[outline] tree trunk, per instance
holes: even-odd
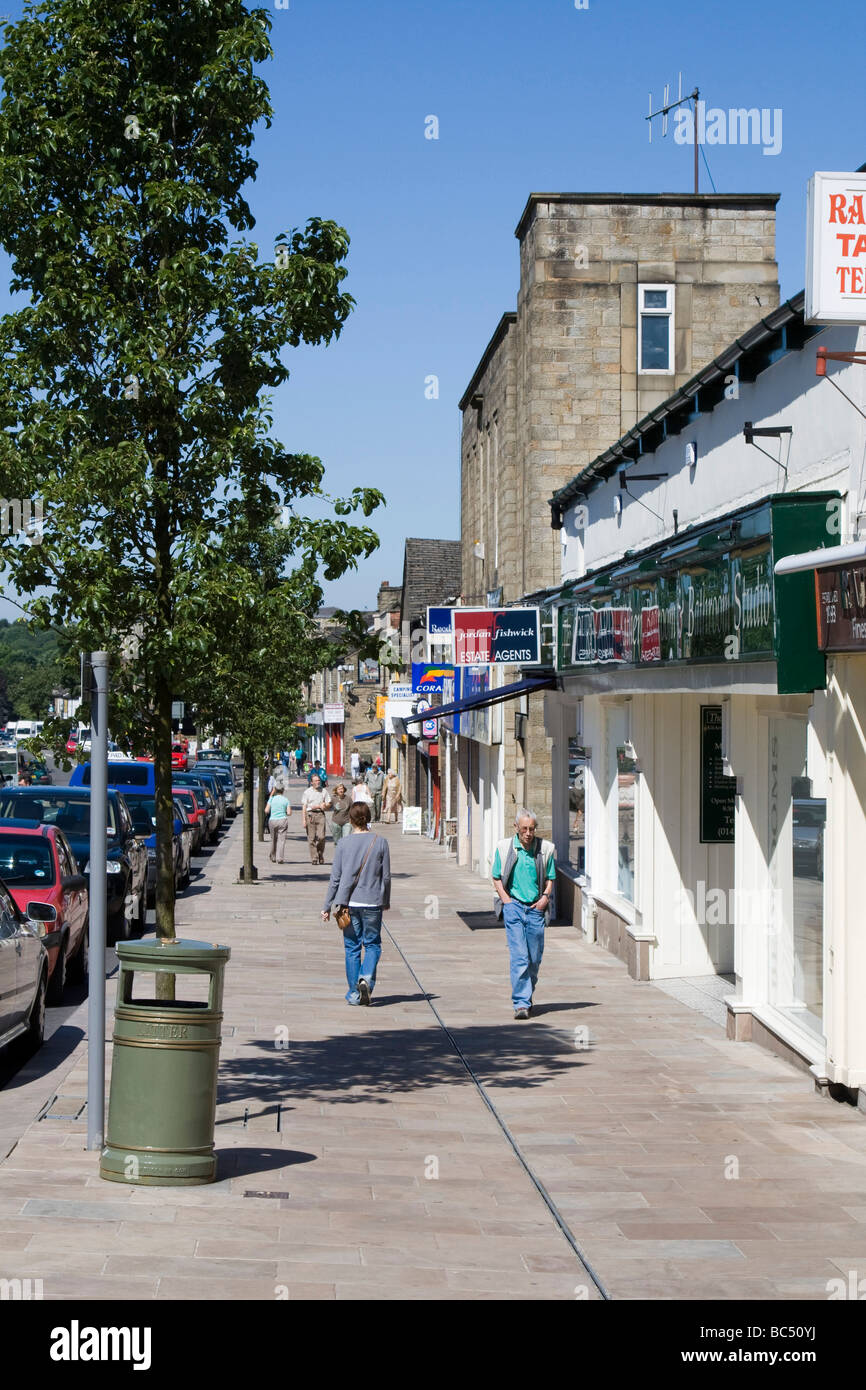
[[[264,760],[259,766],[259,791],[257,812],[258,826],[258,838],[261,843],[266,839],[266,827],[265,808],[268,798],[267,786],[268,778],[267,770]]]
[[[243,750],[244,766],[244,821],[243,828],[244,850],[244,862],[243,881],[247,884],[253,883],[253,830],[255,813],[254,798],[254,771],[255,761],[253,749],[245,746]]]

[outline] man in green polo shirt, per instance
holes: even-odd
[[[529,1019],[544,946],[544,931],[550,916],[550,907],[555,881],[555,846],[536,836],[537,819],[531,811],[521,810],[515,820],[516,833],[514,837],[498,842],[491,871],[497,895],[497,915],[503,916],[510,957],[511,985],[515,1020]]]

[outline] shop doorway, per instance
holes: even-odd
[[[793,1021],[821,1037],[823,1026],[823,947],[824,837],[826,821],[826,796],[817,746],[809,737],[806,718],[780,717],[769,720],[769,763],[768,834],[770,891],[769,914],[769,1002]]]

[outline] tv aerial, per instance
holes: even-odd
[[[694,191],[696,195],[699,191],[699,158],[698,105],[701,95],[697,86],[690,95],[683,96],[682,87],[682,72],[678,77],[678,96],[676,101],[670,101],[670,84],[664,86],[663,103],[659,110],[653,111],[653,95],[649,93],[649,115],[645,118],[649,123],[649,141],[652,142],[652,121],[657,117],[662,117],[662,136],[666,138],[668,125],[668,114],[673,110],[692,101],[694,102],[693,121],[694,165]]]

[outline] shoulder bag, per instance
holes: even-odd
[[[344,932],[352,926],[350,909],[346,904],[337,908],[335,919],[337,926]],[[362,861],[349,894],[349,899],[353,895],[373,847],[379,836],[373,835],[372,840]]]

